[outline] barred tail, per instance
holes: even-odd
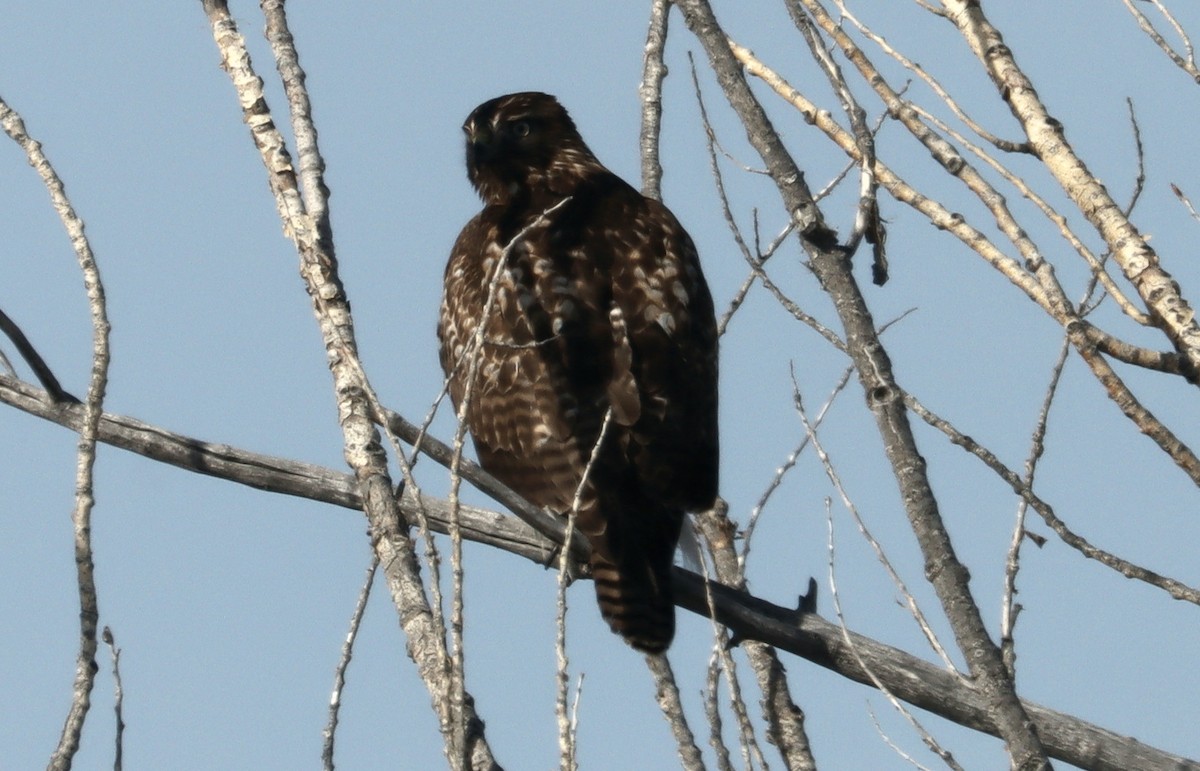
[[[601,614],[614,632],[620,635],[634,648],[649,654],[661,653],[667,649],[673,639],[675,623],[674,608],[670,581],[671,561],[670,554],[664,564],[653,564],[662,560],[653,560],[650,555],[625,555],[621,568],[599,549],[594,549],[590,562]]]

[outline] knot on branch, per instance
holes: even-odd
[[[883,406],[894,399],[897,394],[895,389],[888,385],[878,385],[869,389],[867,393],[868,405],[873,409]]]

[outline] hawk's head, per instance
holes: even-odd
[[[470,115],[463,126],[467,142],[466,163],[470,180],[486,204],[505,204],[519,192],[546,192],[560,196],[569,195],[581,179],[603,169],[584,142],[567,112],[552,95],[536,92],[523,92],[498,97],[481,104]]]

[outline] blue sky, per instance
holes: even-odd
[[[106,408],[203,439],[343,469],[341,441],[322,344],[257,158],[199,2],[104,5],[46,2],[13,5],[0,28],[0,92],[44,145],[85,222],[107,287],[114,359]],[[479,205],[464,176],[460,124],[476,103],[505,92],[534,89],[557,93],[602,161],[635,184],[645,3],[292,4],[290,13],[324,151],[341,274],[353,305],[363,362],[386,404],[419,420],[440,386],[434,329],[443,266],[454,236]],[[316,767],[334,665],[369,557],[363,515],[234,486],[102,447],[98,461],[94,531],[101,614],[123,649],[127,767],[171,769]],[[864,256],[857,268],[878,321],[918,309],[885,336],[902,385],[1019,469],[1062,332],[977,257],[885,195],[893,281],[871,288]],[[1044,549],[1026,549],[1020,581],[1019,687],[1025,697],[1177,753],[1197,757],[1197,610],[1084,560],[1053,538]],[[1200,275],[1193,248],[1198,226],[1168,191],[1172,181],[1197,198],[1197,87],[1155,50],[1118,5],[988,3],[988,9],[1080,153],[1122,201],[1136,172],[1125,97],[1134,98],[1146,147],[1147,188],[1135,217],[1195,306]],[[78,627],[70,537],[75,437],[6,407],[0,410],[0,703],[4,768],[40,768],[54,746],[68,703]],[[1197,585],[1198,490],[1124,419],[1075,357],[1054,410],[1038,487],[1063,518],[1098,545]],[[555,766],[553,573],[500,553],[466,547],[468,682],[499,760],[511,769]],[[741,521],[804,432],[792,409],[790,365],[814,412],[840,377],[846,360],[757,288],[732,321],[722,349],[722,492]],[[0,156],[0,306],[23,327],[70,391],[85,391],[92,337],[76,261],[38,181],[13,143]],[[337,750],[340,769],[435,768],[444,764],[428,697],[406,656],[395,613],[382,589],[372,599],[349,676]],[[602,626],[588,584],[569,590],[572,672],[584,674],[579,755],[584,768],[672,768],[675,754],[643,663]],[[747,271],[725,227],[711,180],[685,55],[703,51],[673,15],[663,139],[664,198],[696,239],[719,309],[727,305]],[[993,633],[998,625],[1002,569],[1016,501],[980,464],[920,425],[916,430],[945,516]],[[829,616],[824,473],[807,451],[765,513],[751,552],[749,577],[755,594],[789,605],[814,575],[821,586],[820,612]],[[854,383],[835,403],[820,436],[864,516],[950,644],[862,397]],[[921,744],[877,693],[785,654],[818,760],[826,769],[903,767],[872,726],[872,709],[891,739],[917,755]],[[977,117],[1010,139],[1018,130],[954,30],[905,3],[863,4],[864,18],[939,77]],[[850,626],[890,644],[930,656],[887,577],[836,505],[837,581]],[[729,32],[837,113],[780,4],[717,4]],[[880,154],[929,194],[943,196],[988,234],[995,229],[896,125],[883,127]],[[1196,447],[1195,390],[1164,375],[1121,371],[1154,412]],[[759,90],[812,185],[821,188],[846,161],[812,129]],[[737,218],[748,229],[756,209],[766,242],[787,222],[768,179],[725,167]],[[111,681],[105,654],[77,769],[112,767]],[[836,318],[792,241],[771,261],[772,276],[808,311],[837,329]],[[682,613],[672,663],[695,707],[711,642],[706,621]],[[922,716],[967,769],[1003,766],[1000,742]],[[1015,193],[1009,197],[1075,297],[1087,280],[1078,260]],[[233,5],[281,123],[287,123],[256,4]],[[759,166],[711,77],[700,78],[723,145],[746,166]],[[1100,319],[1135,342],[1164,349],[1161,334],[1133,329],[1103,308]],[[853,218],[849,189],[833,195],[823,210],[843,233]],[[428,493],[446,490],[445,472],[425,460],[420,477]],[[1014,165],[1045,190],[1047,175],[1022,158]],[[1200,13],[1181,3],[1180,21],[1200,32]],[[453,420],[440,415],[434,431],[448,438]],[[880,108],[856,87],[873,119]]]

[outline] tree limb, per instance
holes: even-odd
[[[1020,700],[969,588],[967,568],[956,555],[925,472],[925,462],[916,445],[901,394],[893,376],[890,359],[878,337],[875,324],[851,269],[851,262],[828,229],[800,171],[754,95],[720,25],[705,0],[679,0],[686,24],[706,49],[710,63],[729,102],[745,127],[747,137],[764,161],[787,211],[797,220],[804,247],[811,257],[811,267],[833,302],[844,327],[848,349],[876,423],[925,562],[925,574],[936,591],[964,657],[1007,746],[1014,770],[1033,771],[1049,767],[1044,748]]]
[[[353,475],[314,465],[255,453],[176,434],[123,415],[102,414],[98,434],[100,441],[174,466],[267,491],[298,496],[361,511],[361,497]],[[784,608],[738,590],[705,580],[692,572],[676,567],[673,574],[676,605],[708,618],[710,595],[717,619],[741,639],[760,641],[808,660],[868,686],[871,680],[845,645],[840,627],[814,614]],[[958,676],[903,651],[851,632],[857,652],[886,687],[902,700],[974,730],[1000,735],[979,692],[961,685]],[[1132,767],[1149,771],[1200,771],[1200,762],[1179,757],[1046,707],[1023,701],[1050,755],[1080,767],[1102,771],[1126,771]],[[465,538],[509,551],[544,567],[554,548],[554,542],[513,516],[462,506],[460,526]],[[55,404],[46,392],[6,376],[0,376],[0,401],[77,432],[82,424],[83,406]],[[464,459],[462,476],[496,499],[522,500]],[[446,533],[450,514],[447,502],[425,497],[423,501],[432,528]],[[406,517],[414,517],[417,503],[407,494],[400,506]],[[586,557],[574,547],[571,553]]]

